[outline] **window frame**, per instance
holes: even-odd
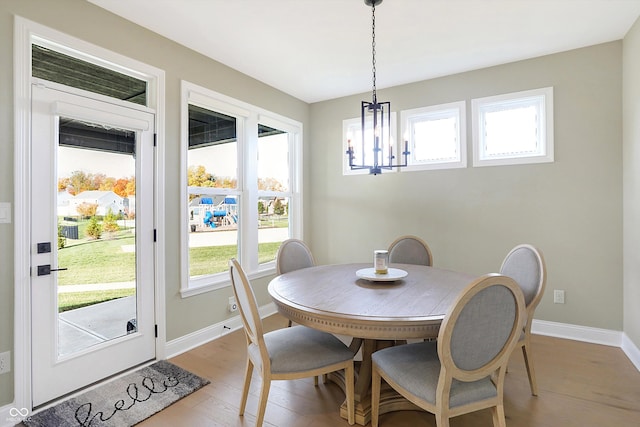
[[[275,273],[275,260],[262,264],[258,264],[258,226],[253,227],[249,224],[258,224],[257,206],[259,197],[268,194],[276,194],[289,198],[289,238],[302,238],[302,145],[303,125],[299,122],[183,80],[181,84],[181,130],[180,153],[181,157],[180,186],[181,198],[180,221],[182,225],[180,235],[181,249],[181,282],[180,293],[183,298],[231,286],[227,271],[191,279],[189,268],[189,218],[188,207],[189,189],[187,185],[187,157],[189,134],[189,105],[191,104],[228,115],[236,118],[238,163],[237,179],[238,187],[234,189],[213,189],[214,193],[233,195],[237,197],[240,209],[238,231],[238,259],[250,278],[262,277]],[[285,192],[270,192],[258,191],[258,180],[257,171],[258,127],[260,123],[289,132],[289,190]]]
[[[545,163],[554,162],[553,86],[474,99],[472,99],[473,153],[473,167]],[[506,110],[509,105],[517,106],[532,105],[537,102],[537,129],[541,144],[538,153],[514,155],[510,156],[506,155],[489,158],[482,155],[486,143],[484,137],[484,114],[489,109],[495,110],[501,108]]]
[[[408,166],[401,171],[414,171],[465,168],[467,167],[467,137],[466,114],[466,101],[457,101],[449,103],[429,106],[406,110],[401,111],[401,117],[403,141],[407,142],[410,153],[408,157]],[[436,160],[420,162],[415,159],[415,144],[411,137],[410,127],[412,121],[420,121],[420,118],[424,118],[424,121],[433,120],[443,116],[444,115],[450,115],[456,118],[458,123],[458,139],[457,143],[458,159],[444,159],[440,161]]]

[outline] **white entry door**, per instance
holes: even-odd
[[[31,178],[31,210],[32,392],[33,408],[132,367],[155,358],[153,173],[154,165],[154,115],[143,107],[132,108],[39,85],[34,85],[32,93]]]

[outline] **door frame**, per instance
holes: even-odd
[[[105,61],[100,65],[133,73],[139,78],[148,81],[149,107],[156,111],[156,144],[154,158],[154,229],[159,231],[154,247],[155,302],[154,306],[158,333],[155,344],[156,359],[165,359],[166,330],[165,297],[165,276],[162,267],[165,263],[164,215],[165,205],[164,189],[165,163],[165,136],[164,132],[165,114],[165,76],[162,70],[89,43],[16,15],[14,25],[14,258],[14,407],[32,409],[31,367],[32,363],[31,346],[31,299],[30,295],[31,269],[31,239],[29,214],[31,206],[31,194],[30,190],[31,174],[31,45],[34,40],[63,50],[67,49],[86,54]]]

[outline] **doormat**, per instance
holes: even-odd
[[[160,361],[120,378],[116,379],[78,396],[74,397],[25,419],[23,423],[29,427],[39,427],[70,426],[86,427],[90,426],[127,427],[135,425],[209,383],[208,381],[166,361]]]

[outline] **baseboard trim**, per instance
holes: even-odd
[[[624,352],[638,370],[640,372],[640,350],[627,335],[626,333],[622,333],[622,343],[621,347]]]
[[[171,358],[211,341],[231,332],[242,328],[242,322],[239,314],[223,321],[204,328],[176,339],[167,342],[165,352],[167,359]],[[259,313],[262,318],[275,314],[277,310],[274,303],[270,303],[259,308]]]
[[[532,333],[536,334],[568,339],[598,344],[610,346],[621,347],[622,343],[622,332],[604,329],[576,325],[538,320],[534,319],[532,323]]]
[[[537,334],[592,343],[617,347],[621,348],[625,354],[631,361],[638,371],[640,371],[640,350],[630,338],[624,332],[553,322],[537,320],[534,319],[532,323],[532,333]]]

